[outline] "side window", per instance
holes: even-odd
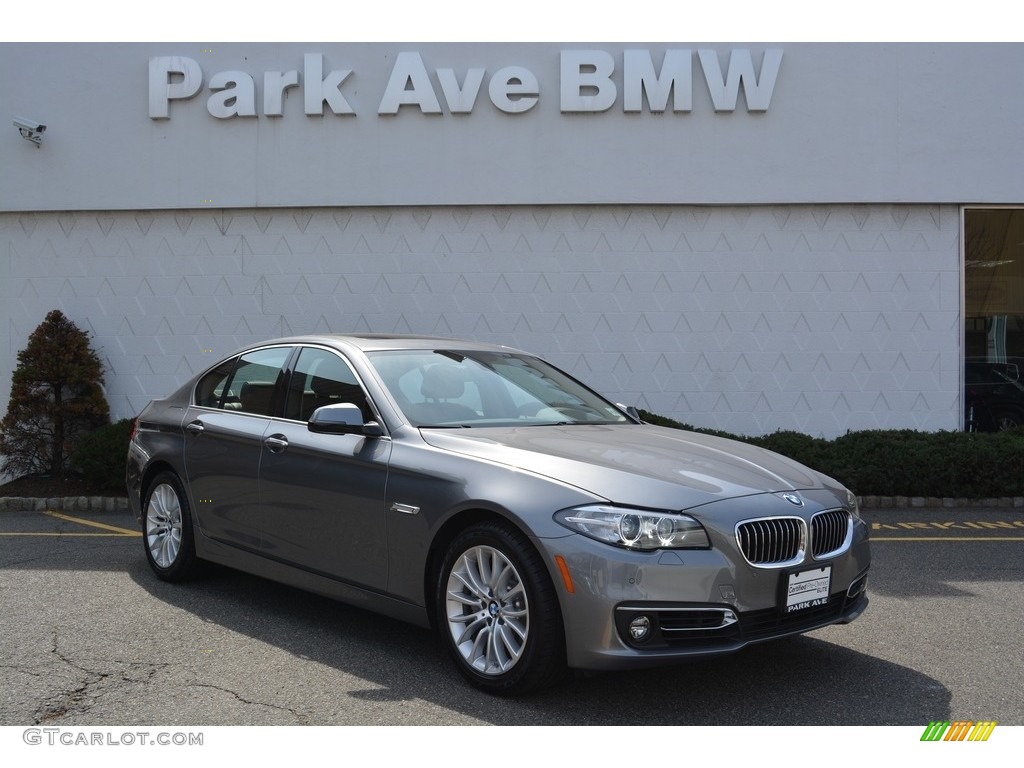
[[[202,377],[196,387],[194,400],[196,405],[215,408],[223,408],[223,398],[227,388],[227,382],[237,361],[237,357],[222,363]]]
[[[289,347],[277,347],[247,353],[239,358],[226,390],[221,397],[221,408],[268,416],[272,416],[274,412],[275,393],[281,370],[291,351]]]
[[[347,363],[335,353],[320,348],[306,347],[301,350],[293,372],[285,409],[285,417],[306,422],[317,408],[334,403],[348,403],[359,406],[365,422],[374,418],[366,397],[353,372]]]

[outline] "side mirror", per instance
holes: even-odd
[[[337,434],[361,434],[368,437],[381,437],[384,433],[379,423],[374,421],[364,422],[361,410],[356,405],[349,403],[337,403],[320,407],[313,412],[307,424],[309,430],[316,433]]]
[[[638,422],[643,423],[642,419],[636,407],[632,405],[628,406],[620,403],[616,403],[616,406],[624,412],[630,417],[634,419]]]

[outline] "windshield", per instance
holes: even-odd
[[[417,427],[466,427],[630,423],[629,419],[616,407],[554,367],[537,358],[508,353],[447,350],[405,350],[370,352],[368,358],[411,424]]]

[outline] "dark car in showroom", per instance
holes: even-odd
[[[966,358],[964,367],[965,387],[965,423],[967,431],[999,432],[1024,427],[1024,384],[1021,380],[1021,371],[1024,366],[1024,360],[1017,358],[1000,361],[993,361],[977,358]]]
[[[624,670],[737,651],[747,645],[855,620],[868,604],[869,535],[853,494],[839,483],[784,457],[743,443],[642,423],[634,410],[610,402],[557,368],[530,354],[501,346],[450,339],[371,335],[287,337],[249,346],[213,365],[167,397],[152,401],[136,419],[128,455],[129,502],[142,527],[145,555],[157,577],[172,582],[193,577],[208,560],[436,629],[457,667],[472,684],[495,694],[518,694],[558,681],[566,670]]]

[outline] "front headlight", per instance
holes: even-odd
[[[676,513],[664,513],[598,504],[563,510],[555,514],[555,521],[572,530],[602,542],[629,549],[647,551],[659,549],[708,548],[710,544],[707,534],[699,522],[689,516]]]
[[[855,519],[860,519],[859,505],[857,497],[853,492],[848,489],[845,489],[846,495],[846,506]]]

